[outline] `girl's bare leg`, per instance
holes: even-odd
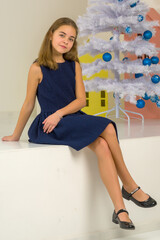
[[[124,204],[120,187],[116,168],[111,152],[107,143],[102,137],[98,137],[94,142],[87,146],[93,151],[94,151],[98,159],[98,164],[100,172],[100,175],[103,182],[107,189],[112,201],[116,212],[121,209],[125,209],[125,205]],[[121,221],[125,221],[130,222],[130,220],[127,214],[127,213],[124,212],[119,214],[119,217]]]
[[[126,191],[130,193],[131,192],[135,189],[136,189],[138,185],[135,182],[131,176],[124,162],[121,150],[119,144],[117,140],[116,132],[114,127],[113,124],[109,124],[105,129],[100,136],[104,138],[108,144],[109,147],[113,157],[117,172],[121,180]],[[133,193],[133,197],[139,201],[144,201],[148,199],[148,195],[146,194],[145,194],[141,189],[134,194]]]

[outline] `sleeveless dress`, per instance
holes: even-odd
[[[33,143],[42,144],[67,145],[73,148],[78,151],[85,147],[91,143],[102,133],[109,123],[112,123],[115,128],[118,139],[116,124],[112,121],[104,117],[96,116],[89,115],[80,110],[72,114],[64,115],[52,132],[48,133],[43,132],[43,126],[42,122],[50,115],[60,109],[64,107],[76,99],[75,92],[75,61],[70,61],[66,60],[66,61],[62,63],[58,63],[58,69],[54,70],[47,67],[40,65],[43,76],[43,78],[37,89],[37,97],[41,108],[41,112],[37,116],[32,123],[28,131],[29,140],[28,141]]]

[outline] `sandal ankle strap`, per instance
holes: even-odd
[[[130,197],[140,189],[140,187],[137,187],[135,190],[130,193],[129,197]]]
[[[129,215],[128,211],[124,209],[121,209],[116,213],[117,217],[120,213],[125,212]]]

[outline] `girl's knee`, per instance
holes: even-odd
[[[116,136],[114,135],[116,135],[116,131],[114,125],[111,123],[109,123],[105,130],[108,135]]]
[[[104,138],[100,137],[98,137],[94,142],[87,146],[89,147],[89,148],[95,152],[99,150],[102,151],[103,149],[108,150],[109,150],[109,148],[108,144]]]

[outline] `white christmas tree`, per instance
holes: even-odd
[[[90,53],[91,57],[101,53],[103,54],[103,59],[98,59],[91,63],[87,64],[82,63],[82,73],[88,77],[89,77],[103,69],[113,71],[114,75],[114,79],[99,78],[97,77],[92,80],[85,80],[84,82],[86,91],[100,91],[105,90],[108,92],[114,92],[115,98],[115,107],[108,111],[102,112],[107,114],[116,109],[116,118],[119,118],[119,112],[121,111],[128,117],[128,121],[130,125],[130,119],[127,113],[127,110],[123,110],[120,106],[120,98],[124,98],[124,100],[135,104],[140,108],[144,107],[145,102],[141,99],[137,101],[136,96],[142,97],[145,99],[152,98],[153,102],[157,102],[157,106],[160,107],[160,101],[158,97],[160,94],[160,83],[156,84],[160,81],[159,75],[160,71],[159,59],[156,56],[158,53],[154,44],[149,42],[149,39],[155,34],[155,30],[153,27],[159,25],[157,21],[146,21],[145,17],[150,8],[147,5],[137,0],[88,0],[89,5],[86,10],[86,14],[78,17],[77,22],[80,32],[79,37],[88,36],[90,41],[85,40],[82,46],[78,47],[79,56]],[[120,51],[124,54],[128,52],[137,56],[137,57],[146,55],[149,57],[144,59],[139,58],[131,61],[127,58],[120,60]],[[104,40],[93,35],[102,32],[108,32],[108,31],[113,33],[113,37],[109,40]],[[125,34],[130,34],[137,33],[136,38],[131,41],[120,41],[120,34]],[[129,79],[120,80],[120,75],[126,73],[131,74]],[[141,114],[135,113],[141,116],[143,121],[145,120]],[[98,115],[103,113],[98,113]]]

